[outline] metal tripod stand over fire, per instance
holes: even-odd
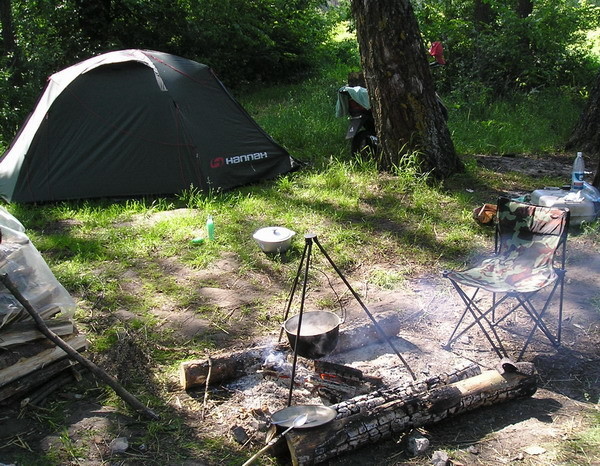
[[[316,234],[305,234],[305,245],[297,272],[288,301],[284,318],[285,323],[279,335],[280,342],[284,329],[287,333],[294,352],[290,387],[288,399],[288,408],[291,404],[298,354],[311,359],[318,359],[330,353],[336,347],[340,321],[337,315],[329,312],[322,311],[304,313],[304,307],[313,242],[317,246],[344,283],[370,319],[378,332],[390,346],[399,358],[410,374],[413,380],[416,380],[416,376],[398,350],[336,265],[319,242]],[[304,277],[299,314],[288,320],[289,313],[302,271],[304,266]],[[307,332],[308,336],[301,333],[303,321],[306,317],[305,326],[318,328],[316,332]],[[318,327],[322,326],[327,330],[321,332]]]

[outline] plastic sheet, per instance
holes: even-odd
[[[45,321],[56,316],[62,319],[71,319],[74,313],[76,305],[74,301],[67,291],[58,281],[39,252],[29,239],[22,224],[4,208],[0,206],[0,230],[2,238],[0,245],[0,273],[8,275],[28,301]],[[32,319],[31,317],[9,290],[0,284],[0,329],[4,328],[13,323]]]

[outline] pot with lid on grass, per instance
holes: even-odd
[[[263,252],[268,253],[282,253],[286,251],[290,248],[292,239],[296,233],[293,231],[284,227],[274,226],[266,227],[257,230],[253,235],[253,237]]]

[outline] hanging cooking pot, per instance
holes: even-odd
[[[335,348],[337,344],[339,335],[339,326],[344,320],[334,313],[329,311],[311,311],[302,313],[302,319],[299,337],[297,347],[296,344],[296,338],[298,334],[298,327],[300,314],[293,316],[285,321],[284,326],[291,348],[296,350],[297,354],[309,359],[319,359],[331,353]]]

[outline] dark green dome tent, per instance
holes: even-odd
[[[280,175],[296,168],[299,164],[259,126],[230,94],[208,66],[166,53],[143,50],[124,50],[111,52],[91,58],[52,75],[35,109],[0,161],[0,195],[8,201],[28,202],[107,197],[129,197],[178,193],[193,186],[203,191],[227,189]]]

